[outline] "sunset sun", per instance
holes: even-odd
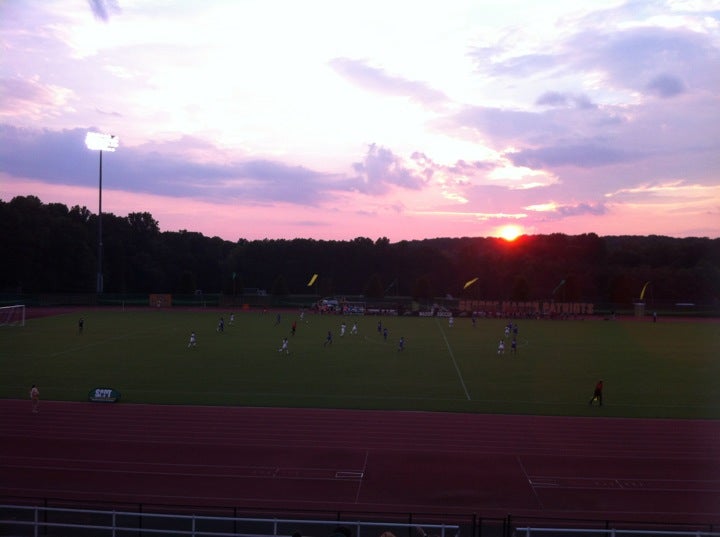
[[[498,236],[510,242],[514,241],[518,237],[524,232],[520,226],[512,225],[506,225],[497,229]]]

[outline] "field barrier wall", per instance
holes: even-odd
[[[562,317],[624,316],[651,317],[655,313],[660,316],[687,317],[720,317],[720,302],[709,300],[703,303],[656,300],[640,303],[603,303],[582,301],[570,302],[558,302],[551,300],[515,301],[490,298],[484,299],[466,299],[447,297],[419,300],[405,296],[390,296],[378,299],[348,295],[337,298],[356,304],[364,304],[369,311],[395,311],[397,315],[437,314],[437,312],[465,316],[480,312],[486,315],[509,317],[517,316]],[[175,307],[196,308],[223,308],[236,311],[266,309],[291,309],[310,308],[322,298],[317,295],[290,295],[276,296],[264,294],[231,295],[219,293],[196,292],[192,294],[148,293],[107,293],[100,295],[93,293],[18,294],[14,293],[0,294],[0,306],[23,304],[29,307],[98,307],[133,308],[142,307],[165,308]]]

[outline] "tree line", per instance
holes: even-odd
[[[568,235],[560,233],[523,236],[511,242],[491,237],[438,238],[391,243],[386,237],[331,241],[310,239],[229,241],[191,231],[161,232],[157,221],[148,212],[138,212],[123,217],[102,213],[104,292],[109,293],[161,293],[188,294],[198,291],[240,295],[251,289],[263,289],[269,294],[363,295],[379,299],[389,296],[410,296],[421,299],[445,296],[514,301],[537,300],[580,301],[610,304],[630,304],[638,299],[644,287],[647,299],[716,305],[720,299],[720,239],[655,236],[599,236],[595,234]],[[43,202],[35,196],[19,196],[7,202],[0,200],[0,249],[4,263],[0,263],[0,292],[7,294],[52,293],[92,293],[96,290],[98,217],[85,207]],[[314,273],[320,275],[311,289],[306,286]]]

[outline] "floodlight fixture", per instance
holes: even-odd
[[[98,295],[102,294],[104,290],[103,271],[103,263],[102,259],[103,255],[102,230],[102,157],[103,151],[109,151],[114,152],[119,145],[119,139],[114,135],[105,134],[94,132],[87,132],[85,140],[86,145],[89,149],[99,151],[99,200],[98,223],[98,236],[97,240],[98,244],[96,291]]]
[[[87,147],[92,150],[109,151],[115,151],[119,145],[119,141],[118,136],[94,132],[88,132],[86,135],[85,142]]]

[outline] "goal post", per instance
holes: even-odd
[[[25,327],[26,309],[25,305],[14,305],[10,306],[0,307],[0,326],[18,326]]]

